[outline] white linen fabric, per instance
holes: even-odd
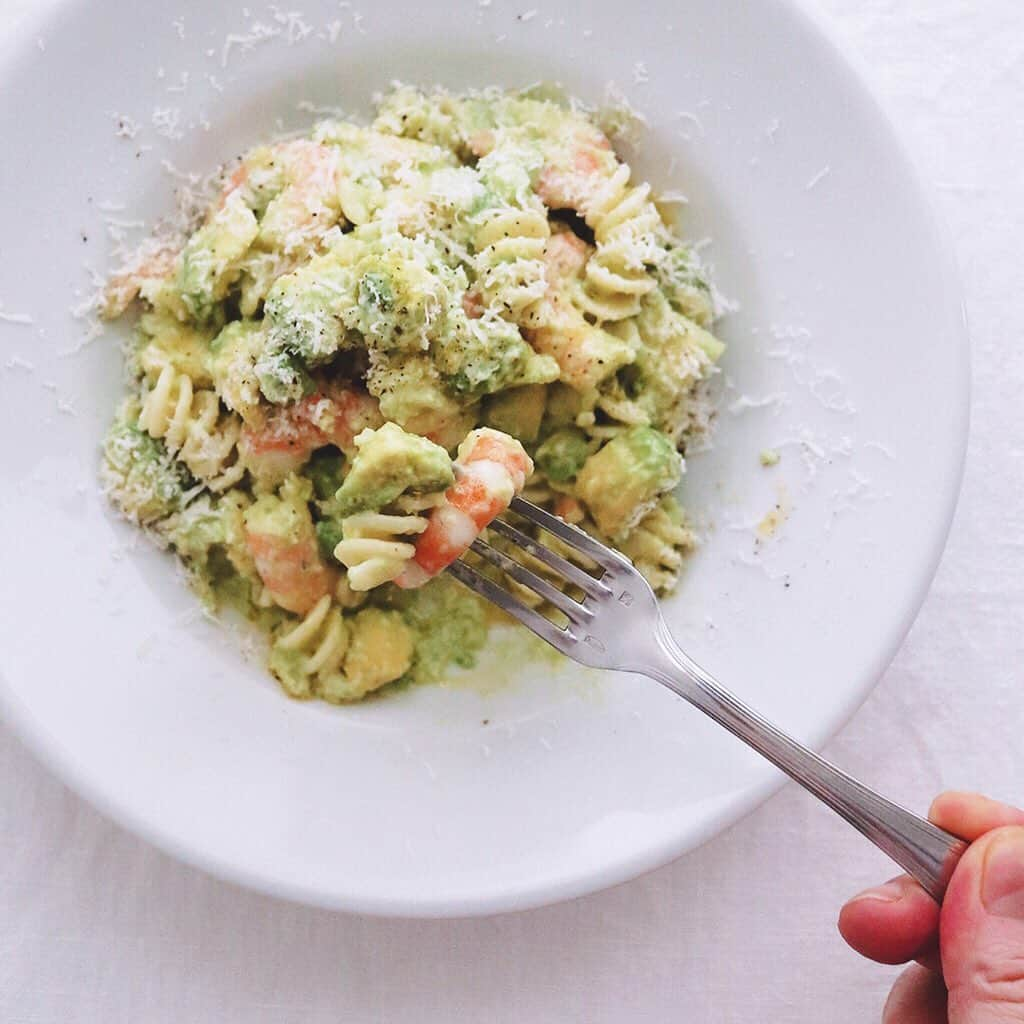
[[[294,906],[233,888],[177,863],[111,824],[52,778],[5,727],[0,726],[0,1017],[8,1024],[180,1024],[487,1021],[491,1024],[694,1022],[863,1022],[877,1019],[895,969],[866,964],[845,948],[834,927],[843,898],[894,873],[886,859],[793,786],[698,852],[627,885],[564,905],[488,919],[420,922],[360,918]],[[974,339],[973,424],[963,496],[944,562],[916,626],[876,691],[826,753],[882,791],[922,809],[944,786],[975,788],[1024,802],[1021,724],[1024,720],[1024,434],[1021,249],[1024,232],[1024,136],[1019,127],[1024,88],[1024,10],[1017,0],[812,0],[840,40],[860,59],[908,140],[955,236]],[[0,37],[20,18],[36,14],[34,0],[0,0]]]

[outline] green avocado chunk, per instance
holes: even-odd
[[[486,640],[487,630],[485,607],[481,601],[455,581],[440,575],[420,588],[398,592],[393,599],[415,634],[415,658],[409,675],[410,681],[419,683],[441,680],[452,663],[461,667],[472,667]]]
[[[333,251],[315,257],[292,273],[281,276],[270,290],[265,305],[265,319],[268,326],[269,350],[297,357],[305,365],[314,366],[330,359],[339,350],[350,346],[342,313],[355,302],[353,272],[341,252]]]
[[[238,261],[243,257],[258,234],[258,224],[254,215],[240,200],[229,200],[213,215],[209,221],[189,238],[182,253],[177,282],[185,306],[197,320],[206,321],[212,316],[216,304],[224,299],[231,284],[239,275]]]
[[[538,354],[523,338],[517,326],[500,319],[490,320],[465,320],[457,330],[439,340],[432,352],[438,368],[452,392],[460,396],[472,398],[495,393],[507,388],[536,384],[546,384],[559,379],[559,366],[551,356]]]
[[[343,476],[344,456],[335,448],[329,446],[315,451],[310,460],[302,469],[302,474],[312,482],[314,497],[319,501],[326,501],[333,497],[341,485]]]
[[[333,511],[342,516],[383,508],[405,492],[421,493],[445,490],[455,482],[451,459],[445,449],[425,438],[404,431],[396,423],[387,423],[377,430],[365,430],[356,440],[358,450],[350,470],[336,494]]]
[[[585,463],[591,451],[590,443],[582,431],[575,428],[566,428],[553,433],[538,449],[535,456],[536,465],[550,480],[559,483],[567,483],[575,478]]]
[[[171,457],[162,441],[152,438],[134,423],[122,421],[114,424],[106,437],[101,476],[109,495],[125,516],[143,524],[151,523],[170,515],[181,507],[184,491],[191,481],[185,467]]]
[[[623,538],[660,495],[676,486],[681,478],[682,460],[669,438],[660,432],[648,427],[633,427],[615,437],[587,459],[579,473],[576,486],[577,495],[588,507],[599,529],[612,540]]]
[[[544,414],[547,388],[541,384],[532,384],[503,391],[489,397],[485,404],[483,418],[485,425],[508,434],[524,442],[532,442],[537,439]]]

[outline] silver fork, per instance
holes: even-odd
[[[919,882],[934,899],[940,903],[953,870],[968,845],[964,841],[879,795],[793,739],[732,695],[681,650],[668,631],[652,588],[625,557],[600,543],[586,533],[518,497],[510,508],[594,563],[599,574],[594,576],[503,520],[495,520],[489,528],[535,558],[584,595],[579,601],[502,551],[478,538],[471,549],[561,612],[568,624],[562,628],[463,561],[454,562],[447,570],[469,588],[502,608],[562,653],[587,666],[644,674],[666,686],[737,736],[850,823]]]

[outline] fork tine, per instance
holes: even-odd
[[[592,611],[582,605],[567,594],[559,590],[546,580],[522,565],[505,553],[478,539],[471,546],[472,550],[491,563],[501,569],[510,577],[536,593],[565,614],[571,621],[579,623],[588,621],[594,617]]]
[[[489,524],[488,528],[512,541],[560,575],[592,597],[601,597],[609,592],[608,587],[575,565],[518,529],[502,520],[496,519]]]
[[[510,509],[557,537],[568,545],[577,549],[606,569],[618,568],[625,562],[622,557],[584,532],[540,508],[516,496],[511,502]]]
[[[524,605],[493,581],[487,578],[462,561],[455,561],[448,566],[447,571],[467,587],[507,612],[536,634],[563,653],[569,654],[576,641],[575,636],[569,631],[560,628],[540,614]]]

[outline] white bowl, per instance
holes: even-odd
[[[844,58],[801,13],[780,0],[655,0],[625,18],[621,4],[538,0],[535,13],[505,0],[447,5],[306,0],[302,19],[202,0],[82,2],[62,4],[39,28],[7,42],[0,68],[0,179],[6,242],[0,264],[1,453],[0,695],[8,719],[62,777],[108,814],[181,858],[231,880],[308,903],[380,914],[453,915],[527,907],[599,889],[672,859],[734,821],[781,781],[763,762],[652,682],[576,672],[551,660],[524,664],[507,636],[473,679],[345,709],[291,702],[219,627],[201,620],[170,559],[141,543],[109,513],[95,486],[96,451],[121,387],[116,331],[79,348],[87,326],[68,314],[108,263],[111,233],[170,212],[175,169],[203,172],[278,130],[310,123],[309,102],[361,114],[392,79],[465,87],[559,79],[571,92],[596,103],[612,81],[650,121],[646,140],[630,158],[639,174],[690,197],[683,219],[690,236],[709,236],[720,289],[741,305],[724,323],[726,391],[714,451],[691,459],[684,492],[709,534],[667,611],[680,641],[737,692],[810,744],[821,744],[859,704],[900,643],[924,595],[941,551],[959,485],[968,409],[968,349],[950,256],[892,129]],[[762,469],[757,454],[767,447],[782,452],[780,466]]]

